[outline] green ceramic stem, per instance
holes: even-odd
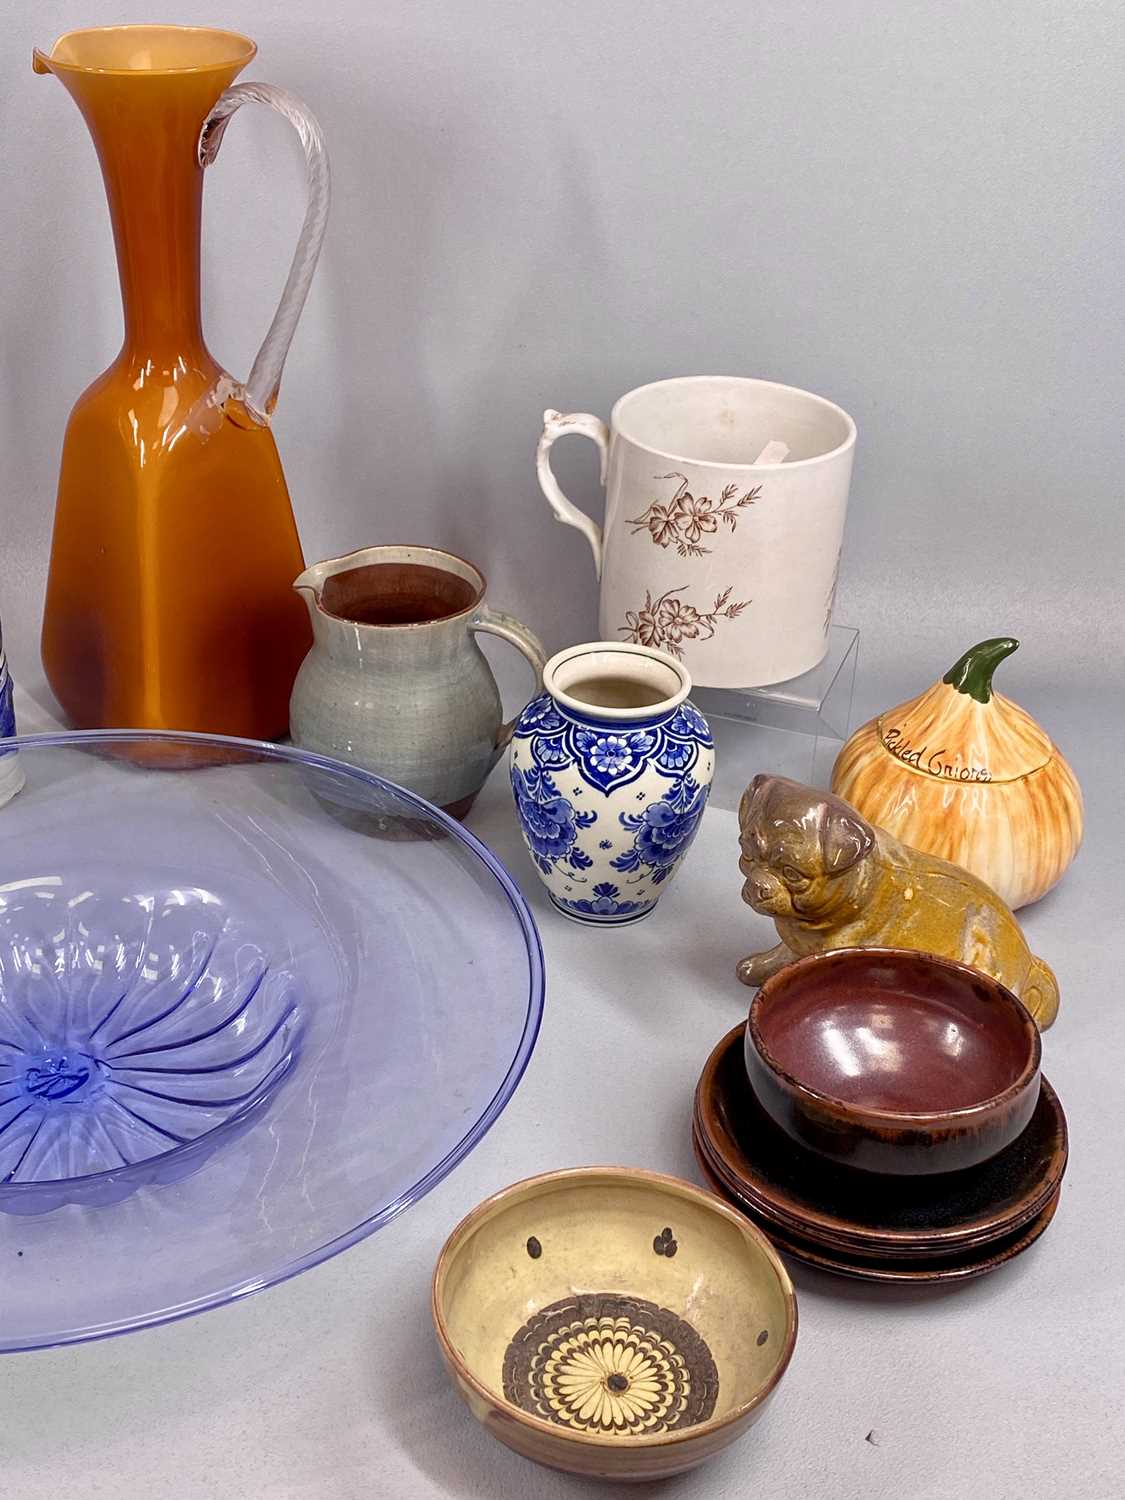
[[[947,684],[983,703],[988,703],[992,694],[992,677],[997,665],[1018,648],[1019,642],[1013,638],[992,638],[974,646],[964,653],[942,679]]]

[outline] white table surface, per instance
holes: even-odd
[[[482,1197],[518,1178],[555,1167],[598,1162],[637,1164],[696,1178],[688,1133],[692,1088],[711,1046],[744,1013],[749,993],[732,978],[735,961],[768,938],[768,926],[740,903],[734,814],[711,808],[681,876],[646,923],[594,933],[549,911],[517,839],[503,776],[495,775],[469,821],[520,878],[540,922],[549,975],[544,1027],[524,1080],[503,1116],[475,1152],[427,1198],[373,1238],[287,1284],[182,1323],[85,1346],[0,1357],[0,1488],[5,1496],[315,1497],[324,1500],[395,1496],[573,1497],[607,1490],[530,1466],[483,1433],[450,1388],[436,1350],[427,1306],[432,1265],[448,1229]],[[740,1443],[695,1473],[630,1493],[785,1500],[1032,1500],[1050,1495],[1102,1500],[1125,1493],[1125,1197],[1121,1126],[1124,1005],[1119,968],[1125,834],[1118,747],[1099,701],[1069,700],[1069,748],[1086,790],[1092,835],[1061,889],[1024,915],[1030,939],[1061,976],[1062,1015],[1045,1039],[1045,1067],[1069,1113],[1072,1154],[1059,1211],[1047,1235],[1023,1257],[984,1279],[949,1289],[884,1289],[793,1267],[801,1329],[792,1365],[763,1421]],[[43,715],[20,700],[21,728],[39,728]]]

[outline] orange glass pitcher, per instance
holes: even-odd
[[[270,422],[286,354],[313,275],[327,219],[330,172],[319,127],[298,100],[266,84],[231,84],[257,51],[248,38],[221,30],[166,26],[123,26],[72,32],[59,39],[49,56],[35,50],[33,67],[58,77],[78,104],[94,140],[108,197],[121,283],[125,329],[123,347],[113,364],[81,395],[70,416],[64,443],[42,637],[43,662],[51,687],[73,725],[189,729],[269,739],[285,733],[292,679],[312,640],[305,610],[290,586],[305,564]],[[224,373],[204,344],[200,304],[200,232],[204,169],[214,160],[229,116],[247,100],[271,104],[299,131],[308,165],[309,206],[281,304],[245,386]]]

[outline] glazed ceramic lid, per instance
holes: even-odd
[[[943,775],[952,780],[1000,782],[1018,780],[1043,768],[1059,753],[1048,735],[1024,709],[992,688],[992,674],[998,662],[1017,648],[1018,642],[1010,638],[996,638],[968,650],[942,679],[917,696],[880,715],[876,723],[881,747],[898,761],[934,772],[935,757]]]

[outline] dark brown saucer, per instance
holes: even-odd
[[[994,1248],[1001,1249],[1007,1241],[1015,1238],[1041,1215],[1046,1206],[1058,1199],[1060,1188],[1025,1221],[996,1233],[962,1243],[886,1248],[867,1246],[860,1247],[823,1238],[818,1234],[806,1234],[781,1223],[745,1196],[708,1154],[697,1132],[693,1127],[692,1140],[696,1160],[709,1185],[742,1211],[779,1244],[802,1249],[811,1264],[814,1254],[829,1263],[876,1265],[888,1270],[936,1269],[939,1265],[975,1264]]]
[[[779,1251],[788,1257],[827,1272],[865,1281],[896,1284],[925,1284],[959,1282],[987,1274],[1019,1255],[1037,1240],[1049,1226],[1057,1207],[1061,1189],[1057,1190],[1036,1216],[1016,1231],[961,1255],[903,1261],[890,1261],[850,1254],[783,1234],[776,1226],[759,1216],[745,1203],[729,1191],[711,1169],[697,1139],[696,1156],[702,1178],[712,1191],[745,1214],[748,1219],[764,1232]]]
[[[693,1115],[696,1134],[716,1176],[781,1233],[850,1255],[896,1258],[967,1252],[1016,1232],[1041,1214],[1060,1186],[1067,1159],[1067,1130],[1061,1104],[1045,1079],[1033,1118],[1021,1137],[1001,1153],[977,1167],[953,1173],[912,1178],[880,1176],[832,1162],[797,1143],[769,1118],[751,1089],[743,1062],[743,1028],[739,1025],[724,1037],[707,1061],[697,1087]]]

